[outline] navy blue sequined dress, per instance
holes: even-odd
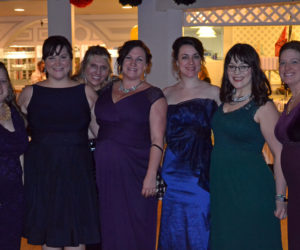
[[[169,105],[167,117],[168,119],[166,136],[167,146],[165,157],[162,169],[162,176],[167,185],[167,190],[163,199],[161,225],[160,230],[159,249],[164,250],[180,250],[184,249],[195,250],[205,250],[209,248],[210,218],[210,206],[209,183],[208,178],[209,174],[210,156],[212,148],[211,137],[211,119],[217,107],[216,101],[209,99],[193,99],[173,105]]]
[[[12,119],[15,131],[11,132],[2,126],[0,124],[0,249],[7,250],[19,250],[22,230],[23,216],[23,195],[22,172],[21,166],[19,158],[21,154],[23,154],[28,144],[28,140],[23,120],[19,114],[15,107],[11,106]]]

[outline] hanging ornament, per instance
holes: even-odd
[[[89,5],[94,1],[92,0],[70,0],[70,3],[76,6],[76,7],[83,8]]]
[[[123,5],[123,6],[127,5],[136,6],[140,5],[142,2],[142,0],[119,0],[119,3]]]
[[[174,2],[178,5],[182,4],[187,5],[192,4],[196,2],[196,0],[174,0]]]

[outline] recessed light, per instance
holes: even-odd
[[[130,5],[126,5],[121,7],[124,9],[132,9],[132,6]]]
[[[26,10],[22,8],[15,8],[14,11],[18,12],[22,12]]]

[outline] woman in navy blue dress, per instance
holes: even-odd
[[[163,199],[160,231],[159,246],[159,250],[181,250],[185,249],[194,250],[205,250],[209,248],[210,218],[210,207],[209,184],[208,176],[210,161],[210,155],[212,147],[211,138],[211,119],[219,103],[219,88],[197,78],[204,62],[204,50],[202,44],[198,39],[190,37],[180,37],[173,43],[173,57],[174,69],[178,74],[178,82],[174,85],[165,89],[164,93],[167,99],[168,104],[166,138],[167,146],[165,157],[162,169],[162,175],[167,185],[167,189]]]
[[[25,215],[24,235],[30,244],[43,245],[43,250],[58,249],[66,249],[81,250],[85,249],[85,244],[98,243],[100,239],[95,182],[92,169],[93,161],[88,145],[88,130],[91,119],[91,111],[97,98],[97,94],[86,84],[80,84],[70,79],[72,56],[72,48],[67,39],[61,36],[52,36],[45,40],[43,47],[43,58],[48,76],[47,80],[26,87],[18,98],[22,109],[27,115],[31,137],[29,147],[24,157],[25,191]]]
[[[22,230],[24,205],[23,204],[23,197],[22,168],[21,166],[20,157],[24,152],[28,144],[28,140],[23,117],[22,117],[16,104],[16,99],[8,74],[7,70],[2,62],[0,62],[0,249],[11,250],[19,250]]]

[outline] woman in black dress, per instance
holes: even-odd
[[[43,245],[43,249],[85,249],[85,244],[95,243],[99,242],[99,229],[97,211],[96,188],[92,172],[92,156],[89,151],[88,144],[88,130],[91,119],[91,111],[97,98],[97,94],[86,84],[80,84],[70,79],[72,56],[72,48],[67,39],[61,36],[52,36],[45,40],[43,47],[43,58],[48,77],[46,80],[25,88],[18,99],[23,112],[27,114],[32,139],[28,150],[25,155],[25,202],[26,210],[24,234],[30,244]]]

